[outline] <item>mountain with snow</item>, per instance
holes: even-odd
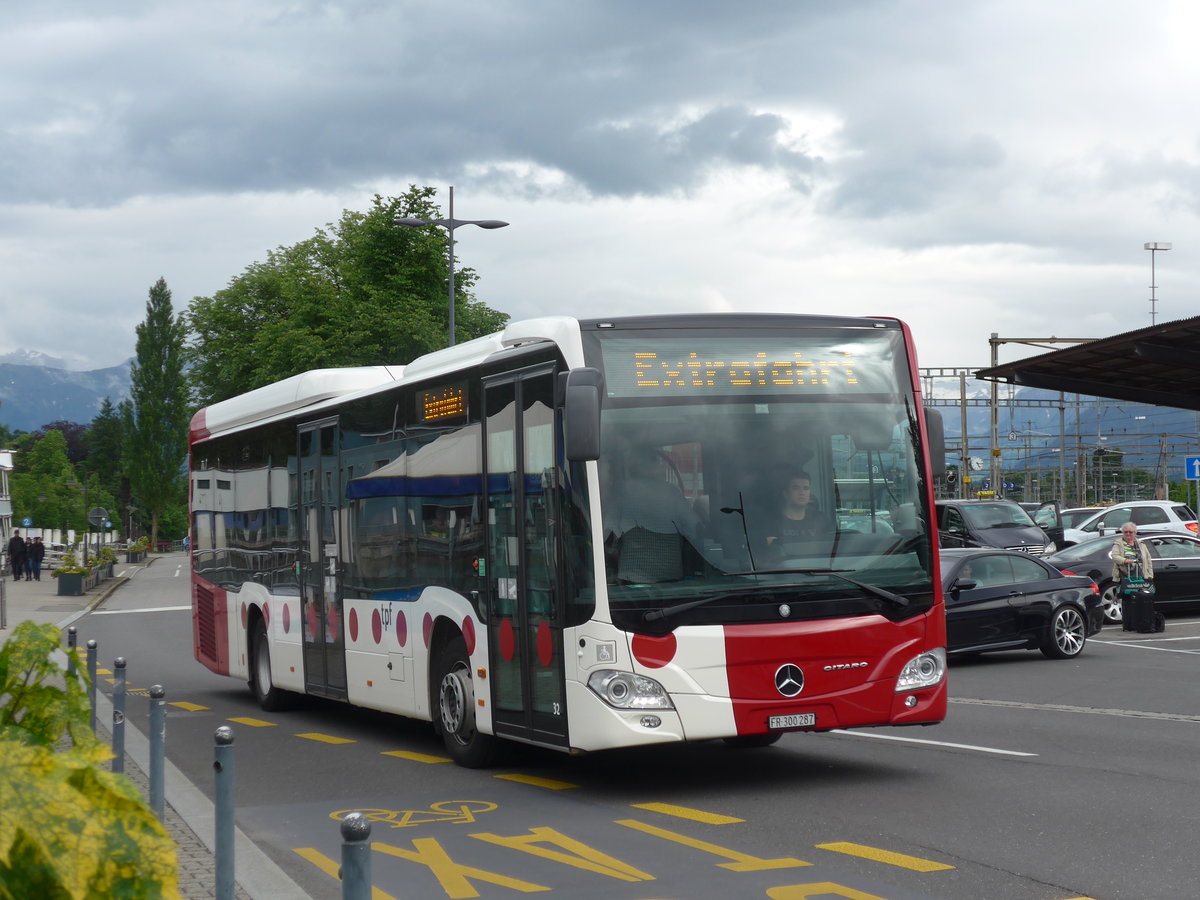
[[[87,424],[95,417],[107,396],[116,405],[129,396],[131,359],[118,366],[87,371],[71,371],[63,361],[45,354],[28,351],[17,351],[0,357],[0,423],[14,430],[34,431],[51,422],[61,420]]]

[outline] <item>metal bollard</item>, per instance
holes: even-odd
[[[155,684],[149,689],[149,747],[150,751],[149,766],[149,799],[151,808],[160,822],[164,822],[164,771],[165,749],[165,691],[162,685]]]
[[[371,864],[369,839],[371,827],[369,819],[361,812],[352,812],[341,821],[340,829],[343,840],[341,869],[342,889],[342,900],[370,900],[372,893]]]
[[[220,726],[215,732],[214,772],[215,770],[215,859],[216,875],[215,900],[233,900],[235,887],[234,868],[234,796],[235,780],[233,744],[235,735],[229,726]]]
[[[114,755],[111,772],[123,774],[124,770],[125,738],[126,676],[126,661],[124,657],[119,657],[114,660],[115,679],[112,699],[113,707],[112,747]]]
[[[74,677],[77,670],[76,650],[77,646],[77,630],[75,626],[69,626],[67,637],[68,671],[69,677]]]
[[[89,724],[94,735],[97,725],[96,719],[97,661],[97,641],[91,638],[87,643],[87,661],[89,677],[89,685],[88,690],[91,710]]]

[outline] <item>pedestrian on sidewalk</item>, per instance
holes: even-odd
[[[13,535],[8,544],[8,552],[10,568],[14,581],[19,581],[25,573],[26,551],[26,545],[18,530],[14,530]]]
[[[34,542],[30,550],[30,559],[29,566],[35,580],[40,581],[40,576],[42,571],[46,550],[41,536],[34,538]]]

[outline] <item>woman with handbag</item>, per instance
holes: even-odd
[[[1119,594],[1122,599],[1122,622],[1124,631],[1156,631],[1156,616],[1153,609],[1154,597],[1153,579],[1154,575],[1152,557],[1145,543],[1137,539],[1136,524],[1127,521],[1121,527],[1120,537],[1115,541],[1110,552],[1110,557],[1113,563],[1112,576],[1119,584]]]

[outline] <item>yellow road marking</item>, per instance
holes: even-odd
[[[728,816],[665,803],[646,803],[642,804],[632,804],[632,807],[708,824],[719,825],[741,823],[746,820]]]
[[[449,758],[409,751],[396,750],[398,751],[383,751],[381,755],[385,755],[429,764],[448,763],[453,761]]]
[[[337,863],[314,848],[292,848],[294,852],[323,872],[336,880],[340,881],[340,868]],[[372,900],[396,900],[394,896],[372,886]]]
[[[724,863],[718,863],[718,867],[737,872],[752,872],[809,866],[813,863],[790,858],[764,859],[653,826],[634,820],[615,820],[616,824],[721,857],[731,861]]]
[[[199,711],[208,710],[208,707],[185,701],[178,701],[167,704],[189,711]]]
[[[546,778],[541,778],[536,776],[516,774],[502,774],[493,776],[498,779],[531,785],[545,788],[551,790],[557,790],[572,789],[578,787],[578,785]]]
[[[276,723],[264,721],[264,720],[248,717],[231,717],[228,721],[252,727],[273,727]]]
[[[833,842],[835,843],[817,844],[817,848],[879,862],[920,872],[930,872],[952,870],[954,866],[850,842]]]
[[[319,742],[331,744],[342,744],[355,743],[356,741],[349,739],[318,733],[302,733],[295,735],[298,737]]]

